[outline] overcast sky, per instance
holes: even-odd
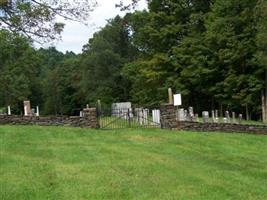
[[[73,22],[67,21],[69,22],[65,22],[66,25],[62,34],[62,41],[56,42],[54,46],[59,50],[63,52],[67,51],[72,51],[76,53],[81,53],[83,45],[87,43],[89,38],[92,37],[94,32],[99,31],[101,27],[104,27],[107,22],[106,20],[114,17],[118,14],[122,16],[125,15],[125,12],[120,12],[119,8],[115,8],[115,4],[120,2],[119,1],[121,0],[98,0],[99,5],[98,6],[92,13],[90,18],[88,20],[88,26],[79,23]],[[146,5],[145,0],[141,0],[138,7],[139,10],[142,10],[146,8]]]

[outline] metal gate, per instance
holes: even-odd
[[[97,107],[98,122],[101,130],[102,129],[112,129],[133,128],[161,128],[160,119],[160,111],[156,109],[152,110],[151,109],[137,108],[123,109],[101,108]]]

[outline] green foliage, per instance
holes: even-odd
[[[104,103],[110,104],[115,101],[126,101],[129,97],[129,83],[121,72],[121,70],[124,64],[134,59],[136,50],[131,44],[129,40],[129,31],[127,28],[125,20],[118,16],[112,20],[100,31],[94,34],[93,38],[89,40],[88,44],[84,46],[81,63],[83,73],[83,77],[81,85],[81,93],[84,93],[86,101],[94,104],[99,98]]]
[[[15,33],[19,33],[24,35],[39,42],[44,42],[56,39],[62,31],[64,27],[63,23],[59,21],[59,17],[68,20],[80,21],[81,22],[87,20],[89,14],[96,5],[96,0],[82,0],[76,1],[66,0],[62,1],[54,0],[0,0],[0,28],[3,29],[9,30]]]
[[[1,30],[0,75],[0,106],[15,105],[19,109],[19,103],[26,98],[41,106],[41,111],[46,114],[77,114],[82,107],[88,103],[94,105],[99,98],[103,104],[110,104],[116,101],[130,101],[137,105],[143,106],[154,107],[167,101],[167,90],[170,86],[174,92],[181,93],[183,98],[183,107],[193,106],[196,112],[213,109],[230,110],[244,114],[245,111],[255,119],[259,119],[261,112],[261,95],[266,91],[267,75],[267,41],[266,37],[267,27],[266,1],[236,0],[208,0],[204,1],[194,0],[177,0],[173,1],[151,0],[148,4],[148,10],[129,13],[123,18],[118,16],[108,21],[107,25],[94,35],[85,46],[81,55],[76,55],[71,52],[64,54],[54,48],[34,50],[26,38]],[[27,13],[33,7],[32,1],[21,1],[19,6],[11,7]],[[20,12],[11,22],[22,26]],[[45,7],[39,10],[42,16],[50,17],[49,9],[45,12]],[[33,18],[41,15],[36,10],[32,10]],[[2,3],[1,8],[9,5],[6,3]],[[60,2],[55,6],[61,6]],[[138,1],[133,1],[134,5]]]
[[[39,59],[38,55],[26,38],[15,35],[3,30],[0,33],[0,83],[0,99],[1,105],[5,106],[9,105],[14,107],[15,111],[19,109],[19,105],[25,100],[31,97],[33,103],[35,103],[39,100],[36,97],[40,94],[39,90],[40,86],[40,81],[38,78],[40,70],[39,65]]]

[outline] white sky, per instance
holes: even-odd
[[[66,24],[62,35],[62,40],[55,43],[54,45],[58,50],[63,52],[67,51],[72,51],[76,53],[81,53],[83,45],[85,45],[88,41],[88,39],[92,37],[94,32],[99,31],[101,27],[104,27],[108,19],[112,18],[119,14],[120,16],[124,16],[126,12],[121,12],[119,8],[115,8],[115,4],[121,0],[98,0],[98,7],[92,12],[90,17],[88,20],[88,26],[76,22],[72,22],[68,21],[64,23]],[[147,7],[146,0],[141,0],[137,8],[138,10],[142,10]]]

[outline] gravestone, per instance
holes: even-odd
[[[27,116],[32,116],[31,105],[30,106],[30,101],[24,101],[24,115]]]
[[[185,111],[182,107],[181,109],[178,109],[177,114],[177,120],[180,121],[186,121],[185,115]]]
[[[118,117],[122,117],[126,119],[128,118],[128,112],[130,112],[130,117],[132,117],[132,113],[131,102],[123,102],[119,103],[113,103],[112,106],[112,115]]]
[[[195,114],[194,118],[194,122],[199,122],[199,118],[198,114]]]
[[[212,122],[216,122],[215,116],[215,112],[216,111],[212,110]]]
[[[39,117],[40,115],[39,106],[37,106],[36,109],[36,116]]]
[[[236,116],[235,112],[232,112],[232,122],[235,123],[236,123]]]
[[[209,121],[209,112],[207,111],[203,111],[202,114],[203,121],[204,123],[208,123]]]
[[[215,123],[219,123],[219,119],[218,110],[215,110]]]
[[[160,124],[160,110],[152,110],[152,120],[154,125]]]
[[[230,116],[229,111],[226,111],[225,113],[226,123],[231,123],[231,119]]]
[[[8,108],[8,115],[11,115],[11,109],[9,105]]]
[[[194,112],[193,107],[189,107],[188,111],[189,109],[189,119],[190,121],[194,121]]]
[[[136,121],[141,125],[143,125],[144,120],[143,119],[143,108],[137,108],[135,109]]]

